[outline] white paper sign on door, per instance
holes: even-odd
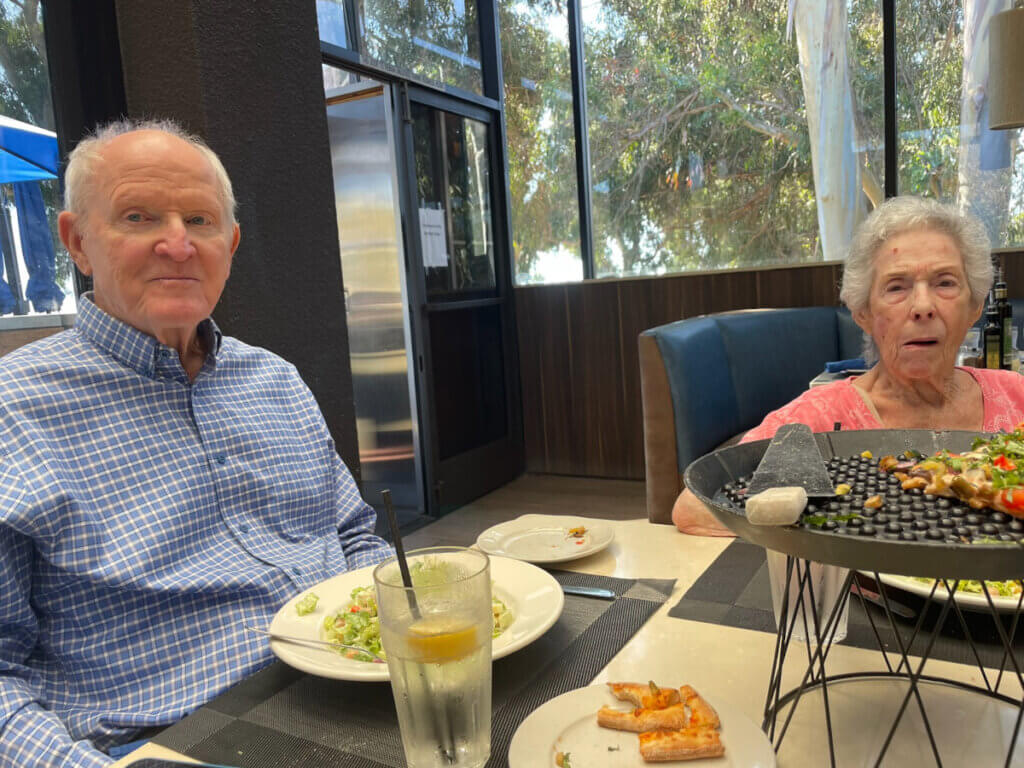
[[[447,246],[445,212],[437,209],[419,208],[420,233],[424,267],[448,267],[448,250]]]

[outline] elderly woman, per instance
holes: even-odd
[[[805,423],[814,431],[831,431],[835,422],[842,422],[843,429],[920,428],[993,432],[1011,429],[1024,418],[1024,377],[1015,372],[956,367],[955,358],[967,331],[979,318],[994,276],[987,235],[978,220],[932,200],[899,196],[886,201],[868,216],[854,236],[844,270],[840,296],[865,334],[865,357],[878,362],[864,375],[808,390],[790,403],[767,415],[761,424],[744,435],[743,442],[771,437],[783,423]],[[691,493],[685,489],[674,505],[672,520],[682,532],[701,535],[731,535]]]

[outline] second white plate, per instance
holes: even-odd
[[[925,598],[931,593],[932,583],[918,580],[912,577],[889,574],[879,574],[879,578],[883,583]],[[956,593],[956,602],[963,608],[979,611],[989,612],[989,604],[984,594],[965,592],[959,589]],[[1019,602],[1019,596],[999,596],[992,593],[992,603],[998,612],[1016,612]],[[941,583],[935,591],[934,598],[937,602],[944,602],[948,597],[948,592]],[[868,574],[873,578],[873,574]]]
[[[564,605],[564,595],[558,582],[547,572],[531,564],[503,557],[490,557],[491,575],[494,592],[514,613],[514,621],[501,635],[492,641],[492,657],[498,659],[524,647],[542,635],[558,620]],[[277,613],[269,628],[272,633],[315,640],[324,640],[321,629],[325,616],[337,611],[348,601],[352,590],[361,586],[373,586],[373,565],[334,576],[288,601]],[[275,640],[270,640],[271,651],[289,665],[308,673],[333,679],[367,681],[388,681],[388,665],[351,660],[334,651]],[[311,614],[299,616],[294,605],[311,590],[320,597],[317,609]]]
[[[488,554],[508,557],[539,564],[558,563],[576,559],[599,552],[612,542],[614,534],[610,525],[599,520],[579,517],[529,514],[494,526],[481,533],[477,540],[477,546]],[[585,532],[580,539],[570,535],[569,530],[577,527],[585,527]]]
[[[554,766],[556,752],[569,752],[573,766],[600,766],[604,768],[645,768],[651,763],[645,763],[639,754],[637,733],[606,729],[597,725],[596,713],[602,705],[624,708],[624,703],[615,699],[605,684],[573,690],[548,701],[528,716],[513,736],[508,756],[510,768],[546,768]],[[775,754],[765,734],[745,715],[728,703],[709,699],[721,719],[721,738],[726,747],[723,757],[685,761],[686,766],[714,768],[772,768],[776,765]]]

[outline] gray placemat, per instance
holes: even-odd
[[[738,539],[729,545],[669,612],[668,616],[767,632],[776,633],[765,550],[761,547]],[[879,643],[868,616],[869,610],[885,651],[898,654],[898,645],[882,609],[870,603],[864,603],[854,594],[849,597],[848,632],[840,644],[877,650]],[[998,668],[1003,661],[1003,650],[993,618],[987,613],[966,610],[961,613],[983,663],[987,667]],[[959,620],[951,611],[932,649],[931,658],[973,665],[977,663]],[[927,610],[922,626],[909,652],[921,655],[940,613],[941,605],[933,603]],[[887,586],[887,594],[918,613],[925,609],[925,599]],[[896,618],[904,642],[909,641],[916,620]],[[1012,616],[1004,614],[1000,617],[1009,636]],[[1024,649],[1024,632],[1018,631],[1015,646]]]
[[[155,742],[199,760],[244,768],[311,768],[337,764],[353,768],[401,768],[405,765],[390,684],[337,681],[307,675],[277,662],[239,684],[176,725],[153,737]],[[562,616],[545,634],[525,648],[494,662],[492,701],[492,756],[487,768],[507,765],[506,755],[514,732],[530,712],[557,695],[588,684],[670,595],[675,580],[634,580],[552,571],[559,583],[611,589],[618,597],[613,601],[567,595]]]

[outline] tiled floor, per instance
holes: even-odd
[[[406,522],[401,529],[406,548],[441,545],[471,545],[480,533],[492,525],[529,513],[575,515],[606,519],[626,520],[646,517],[645,487],[643,482],[548,475],[527,475],[435,521],[413,527]]]

